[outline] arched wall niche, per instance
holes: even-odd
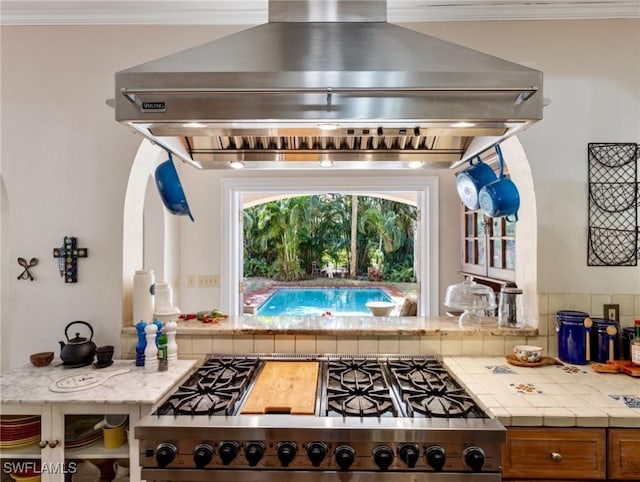
[[[124,326],[132,324],[133,286],[133,278],[135,271],[145,269],[145,231],[149,232],[149,226],[145,226],[145,202],[151,196],[147,195],[153,181],[153,173],[157,165],[162,161],[165,154],[163,150],[143,139],[132,165],[127,186],[124,205],[123,222],[122,295],[122,318]],[[162,217],[166,217],[166,212]]]
[[[145,257],[145,236],[154,236],[155,249],[159,249],[161,261],[155,260],[155,266],[162,266],[156,273],[156,279],[163,279],[171,282],[174,289],[174,297],[179,301],[179,288],[185,284],[180,267],[180,217],[173,216],[163,209],[161,219],[148,220],[144,217],[150,202],[159,202],[156,196],[150,195],[149,183],[153,183],[153,173],[157,165],[167,159],[163,149],[143,140],[133,163],[128,183],[124,206],[123,227],[123,281],[122,285],[123,301],[123,322],[126,326],[131,322],[132,310],[132,295],[133,275],[136,270],[143,269],[148,261]],[[510,175],[519,189],[521,201],[516,237],[516,282],[524,291],[525,316],[529,324],[537,325],[538,314],[537,299],[537,217],[535,193],[529,162],[520,140],[515,136],[500,144]],[[263,202],[256,197],[253,202]],[[157,212],[156,208],[151,208],[152,212]],[[487,157],[491,157],[492,153],[487,153]]]

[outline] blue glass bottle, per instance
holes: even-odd
[[[145,363],[145,354],[144,354],[146,347],[146,335],[145,330],[146,324],[143,320],[135,324],[137,332],[138,340],[136,347],[136,366],[144,367]]]
[[[163,324],[160,320],[156,319],[153,322],[155,326],[156,324],[157,330],[156,336],[155,343],[156,341],[156,346],[158,346],[158,341],[163,329]]]

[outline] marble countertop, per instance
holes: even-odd
[[[197,363],[195,360],[178,360],[177,365],[164,372],[154,371],[145,371],[143,367],[135,367],[135,360],[116,360],[109,368],[97,369],[92,366],[77,368],[68,368],[55,365],[61,361],[56,359],[49,366],[41,368],[29,365],[13,369],[0,376],[0,403],[11,404],[57,403],[55,402],[72,403],[156,404],[186,376],[190,373]],[[100,385],[85,390],[66,393],[60,393],[49,390],[49,386],[64,377],[90,372],[104,374],[121,369],[129,369],[129,372],[110,378]]]
[[[486,323],[470,329],[463,329],[459,326],[457,318],[448,316],[438,317],[408,317],[392,316],[384,317],[362,316],[337,316],[315,317],[294,316],[280,317],[248,316],[231,316],[216,323],[206,323],[196,320],[178,320],[178,334],[188,334],[253,335],[257,334],[268,335],[395,335],[401,334],[422,336],[429,335],[460,334],[473,334],[482,333],[503,336],[535,336],[539,333],[536,327],[517,328],[499,328],[496,317],[488,317]],[[122,328],[124,333],[136,334],[135,326]]]
[[[597,373],[588,365],[572,365],[568,364],[534,367],[536,368],[513,366],[503,357],[444,357],[443,361],[454,375],[476,398],[479,403],[505,426],[596,427],[640,427],[640,379],[623,374],[609,374]]]

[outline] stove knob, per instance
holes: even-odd
[[[210,444],[206,443],[201,443],[195,446],[193,454],[193,459],[197,469],[201,469],[211,462],[214,453],[214,449]]]
[[[326,455],[327,451],[327,447],[325,443],[321,442],[312,442],[306,445],[306,451],[308,459],[309,459],[314,467],[318,467],[324,459]]]
[[[408,468],[414,468],[418,460],[419,456],[419,450],[417,444],[408,443],[404,443],[399,445],[397,450],[401,460],[406,464]]]
[[[334,457],[336,462],[341,470],[347,470],[353,463],[355,459],[355,450],[351,447],[347,445],[341,445],[336,448],[334,453]]]
[[[388,446],[384,445],[380,445],[375,447],[372,452],[373,459],[376,464],[381,470],[387,470],[392,463],[394,458],[394,454],[392,449]]]
[[[177,449],[175,445],[170,443],[161,443],[156,449],[156,459],[158,467],[162,469],[168,466],[174,459],[177,454]]]
[[[284,442],[279,442],[276,447],[277,457],[283,467],[287,467],[294,459],[296,455],[297,451],[297,445],[293,442],[286,441]]]
[[[265,448],[264,443],[257,441],[253,442],[248,442],[245,446],[245,456],[248,462],[250,467],[255,467],[262,458],[264,454]]]
[[[436,472],[442,471],[446,461],[446,453],[443,447],[435,445],[434,446],[430,446],[425,450],[425,454],[427,462]]]
[[[479,472],[481,470],[485,460],[485,455],[481,448],[475,446],[471,446],[466,448],[463,452],[463,459],[466,465],[470,468],[475,472]]]
[[[228,465],[234,460],[238,453],[239,446],[237,442],[233,441],[223,441],[220,442],[218,451],[223,465]]]

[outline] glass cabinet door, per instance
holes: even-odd
[[[41,405],[3,405],[0,417],[0,461],[2,465],[2,482],[12,482],[21,478],[28,478],[40,475],[42,466],[52,463],[51,452],[49,444],[51,440],[49,410]],[[46,480],[47,476],[41,479]]]
[[[127,405],[87,405],[69,406],[65,405],[56,416],[63,422],[64,440],[64,463],[67,471],[73,474],[79,474],[78,478],[85,480],[124,482],[124,479],[129,480],[129,460],[130,456],[129,435],[129,427],[138,420],[131,420],[130,413],[138,412]]]
[[[505,218],[487,218],[488,222],[488,259],[490,260],[487,273],[489,277],[513,281],[515,272],[515,223],[507,221]]]
[[[465,272],[481,275],[486,275],[487,268],[486,263],[486,227],[484,215],[478,211],[472,211],[465,208],[463,232],[463,246],[462,269]]]
[[[515,281],[515,223],[508,221],[504,218],[493,218],[486,216],[479,210],[472,211],[463,206],[462,249],[461,270],[466,273],[472,274],[498,280]]]

